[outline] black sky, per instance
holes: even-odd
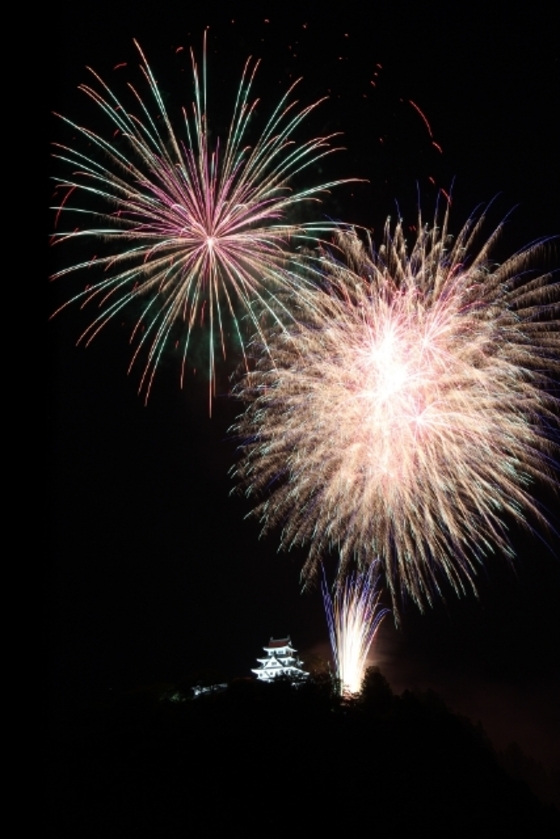
[[[498,259],[533,240],[560,232],[560,149],[558,20],[544,3],[486,7],[373,3],[365,16],[354,2],[341,3],[334,14],[307,2],[288,7],[258,3],[259,12],[245,12],[244,5],[161,3],[142,11],[135,2],[58,3],[51,22],[49,78],[50,108],[88,125],[99,119],[93,106],[76,89],[91,65],[117,90],[138,73],[132,38],[138,38],[161,85],[175,105],[191,102],[192,88],[186,51],[191,44],[199,55],[205,26],[208,32],[209,106],[219,134],[228,124],[234,91],[246,57],[263,58],[255,86],[264,119],[293,80],[302,75],[300,101],[330,97],[310,120],[310,129],[323,134],[342,130],[345,149],[328,160],[320,177],[359,177],[369,183],[339,188],[324,205],[329,216],[379,229],[387,215],[401,212],[414,223],[418,194],[426,215],[433,211],[438,189],[453,190],[452,229],[456,231],[477,206],[496,198],[490,226],[512,209]],[[52,478],[48,500],[51,555],[47,595],[53,692],[62,719],[74,697],[118,687],[173,680],[194,672],[246,674],[269,636],[289,632],[300,651],[327,656],[327,634],[318,591],[300,595],[301,554],[279,555],[274,535],[259,541],[259,523],[244,519],[251,506],[241,497],[231,496],[235,445],[226,432],[236,415],[224,378],[211,420],[208,416],[205,383],[194,381],[181,392],[173,359],[163,364],[147,408],[136,392],[140,370],[125,375],[131,353],[126,325],[111,324],[86,351],[73,345],[90,316],[71,307],[49,324],[51,385],[50,412]],[[551,766],[559,758],[552,741],[560,736],[557,716],[560,632],[558,539],[548,535],[550,551],[537,536],[514,534],[520,558],[513,571],[499,557],[482,571],[479,600],[449,598],[422,617],[411,604],[398,631],[387,620],[380,634],[380,664],[395,687],[434,686],[459,710],[483,721],[502,747],[511,738]],[[49,312],[79,287],[58,280],[49,303]],[[549,265],[560,265],[560,247],[551,244]],[[50,253],[51,268],[64,264],[65,253]],[[62,127],[52,118],[49,135],[62,139]],[[433,139],[412,103],[416,103],[429,120]]]

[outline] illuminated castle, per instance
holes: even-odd
[[[307,678],[308,674],[302,667],[303,663],[297,656],[296,650],[291,645],[291,640],[289,636],[283,639],[270,639],[269,645],[263,648],[267,655],[266,658],[259,658],[260,667],[251,670],[259,680],[269,682],[279,677],[286,677],[295,682]]]

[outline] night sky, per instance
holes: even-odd
[[[91,65],[116,90],[139,78],[132,38],[138,39],[169,101],[176,107],[193,101],[188,46],[200,56],[204,27],[208,32],[209,110],[217,135],[226,131],[236,88],[246,57],[263,58],[253,91],[263,101],[258,116],[264,121],[290,84],[301,75],[298,98],[304,104],[329,96],[309,120],[308,131],[322,134],[342,131],[341,150],[307,175],[312,179],[361,178],[368,182],[339,187],[323,203],[324,216],[371,227],[378,234],[387,214],[415,221],[419,195],[426,219],[431,217],[440,188],[453,193],[451,228],[456,233],[474,208],[495,198],[487,233],[513,208],[495,258],[502,259],[537,238],[557,235],[560,230],[560,149],[558,24],[544,2],[525,4],[524,15],[504,3],[501,9],[373,2],[365,17],[354,2],[341,3],[335,14],[316,4],[258,4],[259,12],[245,13],[243,4],[199,4],[161,2],[142,12],[136,3],[57,3],[52,22],[49,75],[50,108],[87,125],[99,124],[95,106],[77,89]],[[259,540],[259,522],[245,518],[252,507],[242,495],[231,495],[235,442],[227,433],[239,407],[228,397],[228,376],[234,366],[222,365],[212,418],[208,416],[207,381],[192,373],[181,391],[176,358],[164,358],[147,407],[137,392],[141,367],[128,374],[130,321],[125,318],[108,326],[87,350],[74,344],[94,313],[71,307],[49,323],[51,481],[48,502],[50,553],[47,596],[54,719],[64,726],[76,701],[109,690],[215,673],[217,677],[247,674],[268,637],[289,633],[302,655],[328,658],[327,631],[318,589],[302,594],[299,575],[304,553],[278,554],[275,533]],[[423,615],[407,603],[399,630],[387,619],[379,632],[378,662],[394,688],[435,687],[454,708],[483,723],[499,748],[516,739],[527,753],[558,768],[559,721],[560,571],[557,536],[526,534],[511,526],[519,558],[513,569],[500,556],[481,570],[479,598],[450,596]],[[58,281],[50,290],[49,313],[79,290],[84,277]],[[93,255],[84,244],[79,254],[62,246],[49,252],[50,271]],[[68,141],[70,134],[52,117],[48,131],[54,140]],[[550,243],[547,267],[560,266],[560,244]],[[539,493],[558,529],[557,500]],[[433,138],[411,101],[427,116]]]

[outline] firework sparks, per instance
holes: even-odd
[[[557,427],[558,401],[552,382],[558,371],[558,282],[528,273],[536,245],[493,267],[488,258],[500,228],[470,258],[484,218],[471,219],[453,242],[448,234],[447,214],[441,228],[419,225],[415,243],[409,253],[401,223],[392,231],[388,221],[380,251],[367,251],[354,231],[338,234],[338,258],[326,252],[320,263],[326,291],[316,294],[288,331],[276,330],[269,340],[270,356],[263,355],[238,388],[238,395],[249,404],[234,429],[241,440],[241,458],[234,472],[249,496],[261,498],[256,510],[266,530],[281,524],[281,547],[310,546],[302,576],[310,577],[328,550],[339,552],[341,574],[354,557],[361,568],[380,555],[396,617],[402,595],[410,595],[421,608],[441,594],[440,581],[446,577],[459,595],[474,587],[477,568],[496,550],[511,558],[514,553],[507,537],[507,518],[544,524],[544,517],[530,492],[534,481],[555,482],[552,435]]]
[[[67,213],[92,220],[92,226],[55,234],[55,242],[82,239],[103,242],[104,255],[66,267],[55,274],[55,279],[94,267],[103,277],[67,302],[95,303],[100,311],[79,340],[89,343],[104,325],[132,303],[139,303],[141,311],[131,337],[138,343],[131,365],[143,348],[147,356],[140,386],[148,396],[158,363],[166,346],[178,347],[182,356],[182,384],[193,330],[203,324],[209,333],[208,355],[211,400],[213,391],[217,347],[225,358],[228,329],[244,352],[242,317],[248,316],[253,331],[260,329],[254,305],[280,319],[285,314],[277,296],[293,282],[287,267],[290,250],[317,237],[326,229],[323,224],[292,224],[287,218],[297,206],[315,201],[333,182],[301,190],[290,188],[292,177],[334,150],[330,145],[331,137],[316,137],[298,145],[293,136],[319,101],[301,110],[291,98],[294,84],[281,99],[254,145],[249,146],[246,136],[258,102],[249,100],[258,62],[245,64],[226,143],[210,142],[206,98],[206,46],[201,80],[192,51],[195,98],[190,111],[183,109],[184,139],[175,131],[155,78],[137,43],[149,98],[144,98],[129,84],[136,107],[130,113],[104,81],[94,72],[95,86],[80,86],[107,117],[114,136],[110,139],[61,117],[84,141],[85,151],[57,144],[56,156],[72,168],[72,176],[56,180],[65,195],[57,209],[57,221]]]
[[[349,576],[335,587],[334,599],[330,593],[324,577],[322,581],[323,599],[328,622],[331,645],[341,694],[346,695],[358,694],[360,692],[369,653],[382,620],[389,610],[379,606],[379,561],[375,559],[363,573]]]

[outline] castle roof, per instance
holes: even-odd
[[[262,648],[266,651],[274,651],[283,648],[288,648],[293,651],[296,649],[291,646],[291,639],[289,635],[285,638],[281,639],[275,639],[271,638],[268,645]]]

